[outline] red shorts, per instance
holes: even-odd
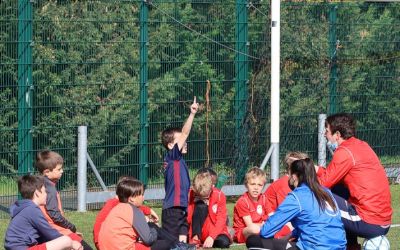
[[[47,250],[46,245],[46,243],[43,243],[41,244],[29,247],[28,250]]]
[[[136,242],[135,245],[135,250],[150,250],[151,248],[147,246],[146,246],[143,244]]]
[[[245,243],[246,241],[246,239],[244,235],[243,234],[243,229],[239,230],[241,231],[235,232],[234,239],[234,241],[238,243]]]
[[[82,238],[78,235],[76,233],[72,233],[67,236],[74,241],[76,241],[81,242],[82,240]]]

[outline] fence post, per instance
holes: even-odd
[[[80,212],[85,212],[86,210],[86,198],[87,186],[86,188],[87,182],[87,126],[79,126],[78,129],[78,167],[77,171],[78,175],[77,177],[78,187],[78,204],[77,211]]]
[[[326,145],[325,130],[325,126],[326,114],[319,114],[318,119],[318,166],[326,166]]]
[[[145,185],[147,184],[148,170],[148,132],[149,128],[148,119],[148,109],[147,105],[148,101],[148,47],[149,43],[148,34],[148,4],[146,0],[142,0],[140,7],[140,121],[139,144],[139,178]]]
[[[337,57],[338,49],[337,30],[337,11],[338,5],[334,4],[330,6],[329,13],[329,45],[330,67],[329,92],[329,114],[334,114],[337,110],[337,91],[336,87],[337,81]]]
[[[32,45],[33,47],[32,34],[33,18],[32,1],[28,0],[19,0],[18,3],[18,173],[22,175],[32,171],[33,162],[32,123],[33,121],[32,116],[33,95],[32,94],[33,90],[32,77]]]
[[[235,84],[235,144],[238,150],[237,155],[236,167],[240,170],[236,177],[236,182],[241,183],[248,165],[248,133],[247,128],[245,125],[245,120],[247,112],[247,99],[248,67],[248,27],[247,0],[236,0],[236,45],[235,68],[236,83]]]

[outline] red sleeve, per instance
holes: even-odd
[[[188,208],[187,221],[189,225],[190,228],[191,226],[192,220],[194,209],[194,193],[192,189],[191,188],[189,192],[189,196],[188,200],[189,200],[188,204]]]
[[[240,218],[243,218],[244,216],[251,215],[249,210],[248,203],[247,205],[245,199],[239,198],[238,202],[236,203],[235,207],[237,214]]]
[[[267,214],[270,214],[271,212],[275,212],[278,206],[279,206],[278,203],[277,193],[275,189],[276,182],[272,182],[265,192],[265,194],[267,201]]]
[[[215,240],[218,235],[222,234],[226,226],[227,214],[226,203],[226,199],[225,195],[221,192],[219,201],[218,202],[217,217],[216,215],[217,220],[214,227],[209,229],[209,236],[213,238]]]
[[[279,239],[292,234],[291,233],[291,232],[290,228],[286,225],[284,226],[283,226],[281,230],[274,235],[274,239],[275,238]]]
[[[348,149],[342,148],[339,147],[335,152],[332,160],[326,169],[319,167],[317,174],[321,185],[326,186],[324,187],[330,188],[341,181],[351,168],[354,164],[353,159]]]
[[[143,205],[138,208],[143,212],[145,216],[147,216],[151,214],[151,208],[147,206]]]
[[[108,200],[103,207],[99,212],[96,217],[95,222],[93,229],[93,239],[95,244],[97,245],[98,243],[98,239],[101,227],[102,224],[110,212],[115,206],[119,204],[119,200],[115,198]]]

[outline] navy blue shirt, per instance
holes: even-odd
[[[43,243],[57,238],[62,236],[57,230],[53,229],[45,218],[40,209],[32,200],[24,199],[17,202],[10,207],[10,213],[12,218],[5,235],[5,249],[10,250],[17,250],[28,249],[28,247]]]
[[[164,174],[165,184],[164,182],[165,190],[165,198],[163,204],[163,209],[174,207],[182,207],[186,208],[188,205],[188,195],[190,187],[190,179],[189,175],[188,168],[181,152],[179,149],[178,144],[175,144],[172,150],[168,151],[164,159]]]

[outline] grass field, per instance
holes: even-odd
[[[75,224],[78,230],[83,233],[85,239],[88,243],[92,244],[92,230],[94,221],[98,211],[91,211],[83,213],[73,212],[66,212],[66,216],[69,220]],[[392,199],[393,215],[393,224],[400,224],[400,185],[392,185],[391,188]],[[400,226],[398,227],[392,227],[389,232],[388,235],[392,250],[400,250]],[[0,219],[0,228],[1,244],[0,249],[3,249],[4,236],[9,220],[7,219]],[[227,204],[230,220],[232,223],[232,218],[234,202],[232,201]],[[153,206],[153,207],[158,214],[161,215],[161,208],[159,205]],[[235,246],[230,249],[245,249],[245,246]]]

